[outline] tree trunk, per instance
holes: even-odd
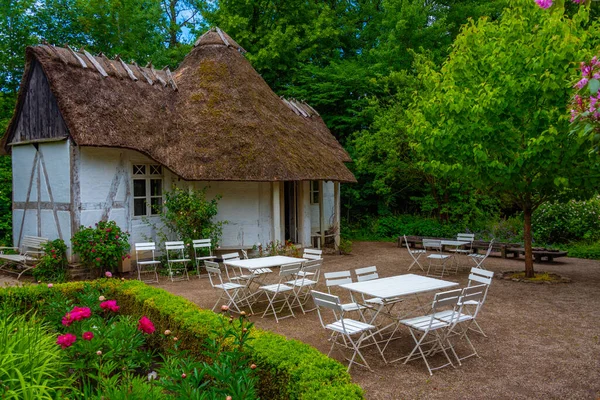
[[[531,216],[532,218],[532,208],[530,204],[523,207],[524,215],[524,237],[525,259],[525,276],[528,278],[533,278],[534,276],[533,256],[532,249]]]

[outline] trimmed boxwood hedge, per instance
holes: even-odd
[[[82,292],[86,284],[101,290],[105,297],[117,300],[123,314],[146,315],[152,320],[159,332],[169,329],[178,337],[180,348],[189,350],[201,357],[201,346],[212,331],[221,329],[223,316],[210,311],[201,309],[193,303],[181,297],[173,295],[163,290],[149,286],[137,281],[123,281],[115,279],[103,279],[91,282],[76,282],[56,285],[52,288],[42,285],[34,285],[19,287],[9,287],[0,289],[0,304],[18,307],[22,310],[35,309],[45,301],[45,296],[50,290],[59,291],[68,296],[76,292]],[[262,399],[363,399],[363,390],[357,385],[352,383],[350,376],[343,365],[319,352],[315,348],[296,340],[290,340],[280,335],[254,328],[251,354],[260,377],[258,392]],[[157,340],[150,344],[157,347],[166,346],[165,341]]]

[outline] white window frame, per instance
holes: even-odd
[[[132,200],[131,212],[132,218],[157,217],[160,213],[152,214],[151,199],[154,198],[161,198],[161,205],[164,205],[164,166],[155,163],[133,162],[132,161],[131,166],[132,177],[131,175],[131,186]],[[143,197],[139,196],[135,196],[134,180],[145,180],[145,188],[146,192],[144,197],[146,208],[146,213],[143,215],[135,215],[135,200]],[[151,196],[151,181],[159,178],[161,182],[161,196]],[[145,169],[144,174],[136,174],[136,167],[140,166],[144,166]],[[158,167],[160,168],[160,174],[151,173],[152,169]]]
[[[310,203],[311,205],[315,204],[319,204],[319,197],[320,199],[319,192],[319,181],[311,180],[313,181],[310,181],[309,189],[310,197]],[[316,197],[316,202],[315,199],[315,195]]]

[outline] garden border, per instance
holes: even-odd
[[[258,393],[262,399],[363,399],[363,390],[356,384],[352,383],[351,378],[342,364],[326,356],[311,346],[296,340],[291,340],[274,333],[254,328],[252,333],[251,354],[259,375]],[[42,285],[0,288],[0,304],[13,304],[27,310],[44,301],[44,295],[52,290],[59,290],[66,295],[74,292],[83,291],[86,284],[104,291],[104,297],[116,299],[124,314],[147,315],[153,322],[159,332],[168,329],[178,336],[180,348],[189,350],[196,355],[201,357],[201,346],[211,331],[222,328],[222,316],[211,311],[200,309],[196,304],[158,288],[152,287],[137,281],[123,281],[115,279],[102,279],[97,281],[56,284],[52,288]],[[152,346],[161,347],[165,345],[165,341],[151,340]]]

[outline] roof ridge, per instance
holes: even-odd
[[[175,91],[178,89],[170,70],[167,68],[160,70],[155,69],[150,61],[146,67],[141,67],[134,61],[127,63],[118,55],[112,60],[107,57],[101,52],[94,56],[82,47],[78,50],[73,49],[68,43],[63,46],[56,46],[44,40],[39,44],[32,46],[45,50],[49,55],[65,64],[84,69],[88,69],[97,73],[103,78],[113,77],[122,78],[127,77],[135,82],[144,82],[150,86],[154,86],[155,81],[159,81],[163,87],[169,86]],[[120,72],[118,66],[122,69],[123,73]]]
[[[248,52],[243,48],[230,37],[227,33],[222,30],[217,26],[215,26],[210,28],[197,39],[194,44],[194,48],[203,45],[203,41],[212,33],[216,33],[218,35],[219,39],[224,46],[236,49],[242,54]]]

